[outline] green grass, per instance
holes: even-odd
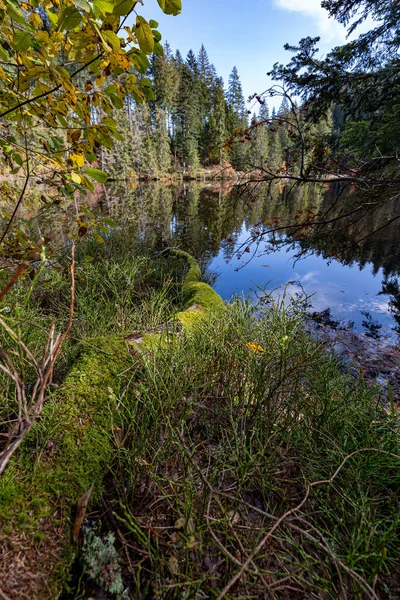
[[[188,598],[206,597],[216,598],[241,569],[266,534],[272,532],[227,593],[228,598],[260,598],[267,588],[271,598],[346,598],[369,597],[390,598],[399,557],[399,506],[400,454],[397,423],[362,382],[350,378],[326,348],[318,348],[302,330],[302,315],[274,304],[257,316],[247,303],[236,302],[214,314],[206,323],[146,355],[142,370],[124,398],[124,439],[110,476],[108,500],[123,531],[133,571],[129,581],[133,597]],[[258,342],[266,351],[256,354],[246,343]],[[278,519],[289,513],[276,528]],[[290,514],[302,502],[302,507]]]
[[[90,348],[95,338],[109,336],[120,335],[155,327],[168,320],[182,303],[182,295],[180,282],[185,271],[185,261],[163,257],[151,251],[142,244],[133,244],[127,235],[116,232],[103,247],[90,241],[77,249],[75,308],[72,328],[58,361],[54,381],[60,384],[83,348]],[[68,319],[70,300],[70,286],[69,263],[68,258],[55,268],[46,268],[32,291],[29,303],[21,309],[32,283],[29,278],[21,278],[10,294],[0,304],[0,314],[14,330],[21,333],[24,342],[37,358],[41,356],[52,323],[55,322],[57,331],[62,331]],[[3,395],[0,410],[0,423],[12,419],[15,411],[14,389],[9,379],[0,372],[0,383]],[[15,352],[16,348],[6,334],[0,330],[0,343],[9,352]],[[34,378],[34,373],[23,358],[16,361],[18,369],[27,369],[26,378]],[[1,281],[6,281],[6,272],[1,272]]]
[[[90,264],[81,258],[91,249],[89,243],[78,256],[76,266],[76,307],[72,329],[56,367],[52,385],[48,388],[45,406],[30,433],[14,456],[0,480],[0,552],[5,552],[13,563],[13,549],[22,543],[27,571],[34,569],[36,547],[40,545],[40,557],[48,555],[44,565],[38,566],[38,585],[49,586],[51,598],[56,597],[66,579],[75,549],[69,545],[76,500],[95,482],[93,500],[98,500],[103,478],[112,459],[115,445],[114,432],[119,422],[118,403],[129,380],[125,375],[133,361],[123,337],[133,331],[156,326],[168,320],[179,305],[180,281],[185,270],[183,261],[172,261],[140,248],[111,257],[101,248],[92,248],[93,260]],[[66,324],[69,307],[70,284],[67,261],[63,269],[45,269],[25,306],[31,284],[30,279],[20,280],[0,307],[8,325],[21,334],[23,340],[39,361],[45,345],[51,323],[55,322],[57,331],[62,331]],[[1,403],[0,411],[0,444],[4,439],[10,423],[18,415],[18,406],[13,383],[0,372]],[[37,376],[31,362],[6,333],[1,331],[0,342],[24,377],[28,399]],[[32,598],[45,593],[42,588],[30,588],[33,578],[19,576],[20,589],[13,589],[14,595],[26,587]],[[12,570],[1,574],[3,591],[7,592]],[[20,542],[28,538],[32,543]]]
[[[150,331],[170,318],[191,302],[179,285],[187,273],[186,260],[158,255],[130,241],[129,237],[116,231],[103,247],[87,244],[78,251],[76,305],[73,326],[56,371],[53,395],[35,429],[13,461],[0,484],[0,516],[7,535],[17,528],[31,536],[35,545],[48,543],[38,524],[58,506],[57,518],[66,532],[70,526],[71,506],[96,475],[97,485],[91,510],[98,514],[103,545],[96,541],[98,552],[115,557],[104,534],[114,532],[124,584],[132,598],[219,598],[226,587],[225,598],[395,598],[399,584],[399,507],[400,458],[398,417],[381,406],[378,391],[369,389],[362,380],[351,377],[326,346],[320,346],[303,331],[303,313],[283,300],[255,309],[244,300],[217,306],[195,327],[180,331],[127,356],[116,341],[135,331]],[[45,272],[26,309],[16,317],[15,306],[24,299],[29,282],[21,282],[1,307],[35,352],[39,353],[52,319],[61,330],[69,304],[67,262],[64,271]],[[3,398],[0,418],[7,420],[15,410],[13,387],[0,375]],[[64,597],[85,598],[85,570]],[[102,497],[101,480],[106,472]],[[82,564],[92,564],[87,555]]]

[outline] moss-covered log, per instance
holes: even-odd
[[[119,424],[118,399],[130,376],[133,360],[125,341],[119,337],[89,340],[83,344],[78,358],[62,385],[49,399],[40,418],[0,480],[0,553],[3,559],[0,563],[0,590],[13,600],[19,598],[56,599],[67,582],[72,562],[76,553],[76,546],[72,543],[71,534],[77,500],[93,483],[92,504],[98,498],[102,488],[103,478],[112,459],[115,446],[114,433]],[[210,286],[200,281],[201,271],[195,259],[187,253],[177,250],[169,250],[169,256],[187,263],[187,271],[182,282],[183,312],[177,312],[177,318],[184,327],[191,325],[210,311],[223,305],[223,301]],[[160,334],[146,334],[143,339],[150,347],[160,343]]]
[[[126,370],[133,363],[123,340],[106,338],[94,340],[83,348],[80,356],[61,387],[49,400],[38,422],[0,480],[0,549],[3,559],[0,563],[0,587],[9,598],[56,599],[67,579],[75,549],[71,541],[71,530],[76,500],[94,483],[93,499],[98,498],[104,474],[112,458],[114,445],[113,432],[118,423],[117,401],[126,381]]]

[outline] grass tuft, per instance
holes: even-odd
[[[123,440],[110,476],[110,487],[106,499],[123,532],[131,570],[130,591],[133,597],[187,598],[206,597],[257,598],[268,592],[270,598],[322,598],[389,597],[394,584],[398,554],[400,456],[397,424],[376,399],[376,391],[344,374],[342,366],[326,348],[318,347],[303,331],[301,314],[274,303],[260,314],[245,302],[237,301],[174,339],[145,355],[142,371],[129,388],[123,404]]]

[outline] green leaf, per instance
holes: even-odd
[[[16,163],[20,166],[22,166],[23,162],[22,158],[21,157],[18,153],[14,153],[13,158]]]
[[[31,47],[33,39],[31,35],[27,32],[20,31],[16,31],[14,34],[13,41],[17,52],[25,51],[29,49]]]
[[[151,19],[149,22],[149,25],[152,29],[156,29],[157,28],[159,24],[155,20]]]
[[[162,38],[162,36],[160,32],[156,30],[153,30],[153,37],[156,42],[160,42]]]
[[[117,92],[117,88],[115,84],[111,84],[108,86],[103,90],[106,95],[111,95],[116,93]]]
[[[57,29],[59,31],[68,31],[76,29],[80,24],[82,20],[81,13],[75,8],[67,7],[61,13]]]
[[[145,96],[149,101],[153,101],[154,99],[154,93],[152,87],[151,81],[147,78],[143,78],[139,83],[139,87],[143,92]]]
[[[154,44],[153,33],[149,25],[145,19],[141,16],[137,16],[136,23],[135,32],[136,36],[140,49],[147,54],[151,54],[154,49]]]
[[[89,178],[85,177],[81,175],[81,184],[84,188],[93,193],[94,191],[94,187],[92,183]]]
[[[4,48],[0,45],[0,59],[4,61],[5,62],[7,62],[9,59],[8,53],[6,52]]]
[[[91,8],[89,3],[84,0],[74,0],[74,3],[76,7],[80,8],[86,12],[90,12],[90,10]]]
[[[117,125],[117,122],[111,117],[108,116],[103,118],[102,117],[101,124],[112,129],[115,129]]]
[[[101,32],[102,36],[105,40],[112,48],[115,52],[120,50],[120,40],[116,34],[112,31],[108,30],[107,31],[103,31]]]
[[[103,221],[106,225],[112,228],[115,228],[117,226],[115,221],[113,219],[106,217],[108,218],[104,218]]]
[[[133,52],[134,56],[134,60],[136,64],[137,69],[140,73],[145,74],[150,67],[150,63],[148,58],[145,53],[137,51],[135,48]]]
[[[120,109],[122,109],[124,106],[123,100],[114,94],[110,94],[109,96],[111,101],[115,108]]]
[[[90,177],[96,181],[100,183],[105,183],[108,179],[108,175],[104,172],[98,169],[92,168],[86,168],[84,172]]]
[[[159,42],[155,42],[154,48],[154,52],[156,55],[161,57],[164,56],[164,51],[163,47]]]
[[[136,3],[136,0],[120,0],[120,2],[119,0],[114,8],[113,13],[113,14],[117,16],[124,16],[130,13],[130,12]]]
[[[181,0],[157,0],[159,5],[163,11],[165,13],[169,15],[173,15],[175,16],[179,14],[181,12],[182,8],[182,4]]]
[[[113,2],[106,0],[93,0],[93,5],[101,14],[112,13],[114,9],[114,5]]]
[[[81,207],[81,212],[87,216],[94,218],[95,218],[95,216],[90,210],[85,207]]]
[[[58,21],[58,16],[57,14],[52,12],[48,9],[45,9],[45,10],[50,22],[53,26],[53,27],[57,27]]]
[[[15,21],[33,31],[33,29],[27,22],[23,15],[21,10],[13,6],[11,2],[7,2],[6,7],[7,15]]]

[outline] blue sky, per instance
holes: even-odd
[[[285,42],[295,44],[303,37],[321,35],[320,49],[323,54],[345,41],[345,30],[341,25],[329,18],[327,12],[320,7],[321,0],[183,0],[182,14],[176,17],[162,15],[156,0],[144,0],[144,7],[138,6],[138,12],[148,19],[153,18],[158,21],[164,41],[168,41],[175,51],[178,47],[184,57],[191,48],[197,54],[203,42],[211,60],[227,85],[229,75],[234,65],[238,68],[246,99],[250,94],[263,92],[270,84],[266,74],[275,62],[287,62],[291,54],[282,50]]]

